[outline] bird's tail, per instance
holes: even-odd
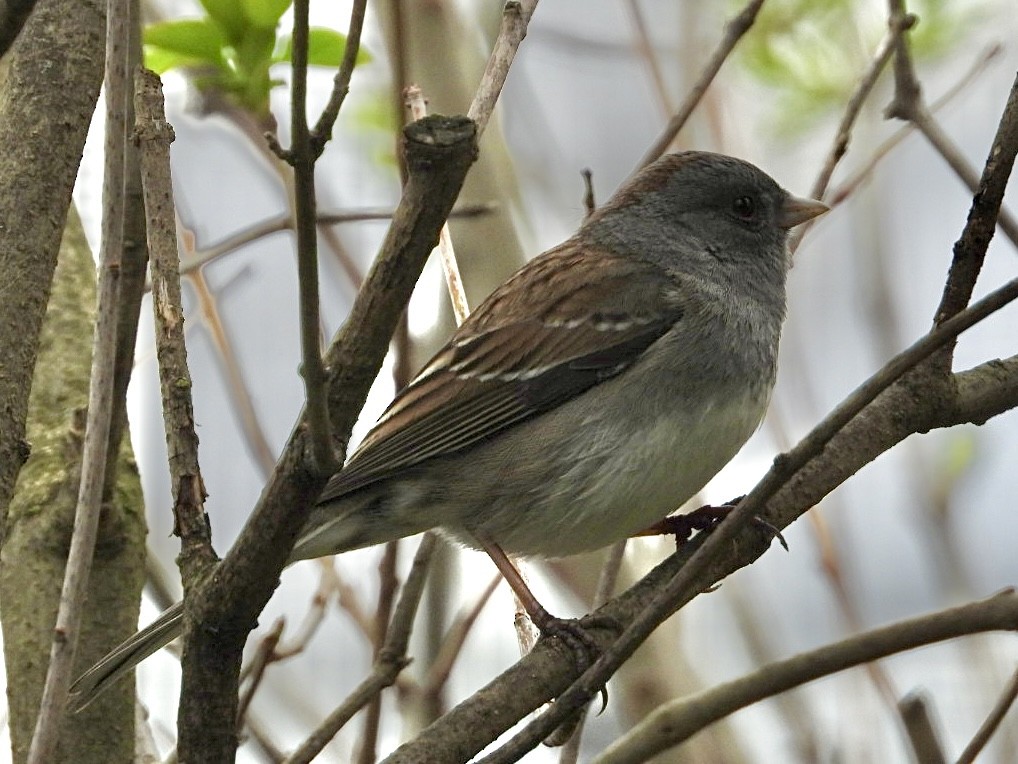
[[[76,680],[70,689],[68,707],[71,712],[80,711],[142,661],[159,650],[182,633],[183,603],[177,603],[166,610],[151,624],[123,642]]]

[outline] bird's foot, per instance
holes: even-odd
[[[733,510],[745,496],[740,496],[721,505],[706,505],[688,513],[668,516],[636,535],[674,535],[678,547],[687,542],[698,532],[710,532]],[[787,552],[789,548],[787,542],[778,528],[759,516],[754,516],[751,522],[768,533],[781,544]]]
[[[553,616],[542,608],[536,612],[529,613],[531,620],[545,638],[558,638],[573,654],[577,672],[581,673],[592,665],[603,652],[589,630],[596,628],[606,628],[621,634],[622,626],[618,621],[610,616],[593,614],[580,619],[566,619]],[[599,714],[607,707],[608,696],[606,687],[602,687],[600,692],[602,704]]]

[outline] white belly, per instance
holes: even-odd
[[[568,458],[560,459],[561,454],[546,457],[569,466],[566,472],[531,491],[529,496],[508,497],[505,501],[496,499],[487,510],[486,519],[475,527],[510,553],[526,556],[559,557],[603,547],[633,535],[657,522],[691,498],[732,458],[757,427],[762,417],[765,401],[747,399],[702,407],[697,418],[684,420],[669,416],[662,417],[647,427],[634,428],[622,420],[610,431],[602,427],[584,428],[584,432],[600,432],[597,442],[583,441],[572,447]],[[453,528],[449,529],[468,544],[470,540]]]

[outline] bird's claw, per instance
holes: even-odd
[[[688,513],[668,516],[639,534],[640,535],[674,535],[678,546],[688,542],[696,532],[708,533],[716,527],[738,504],[745,496],[741,496],[717,506],[705,505]],[[751,521],[756,526],[766,531],[774,539],[776,539],[787,552],[789,547],[780,530],[768,521],[759,516],[754,516]]]
[[[579,620],[559,618],[544,612],[539,619],[531,618],[543,637],[557,638],[572,651],[577,671],[581,673],[594,663],[603,652],[589,631],[593,628],[606,628],[618,632],[622,632],[622,626],[616,619],[605,615],[589,615]],[[602,686],[600,693],[602,704],[599,714],[605,710],[608,701],[607,688]]]

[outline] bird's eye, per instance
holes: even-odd
[[[754,199],[749,196],[740,196],[734,200],[732,208],[735,215],[741,219],[746,220],[752,219],[756,210],[756,205]]]

